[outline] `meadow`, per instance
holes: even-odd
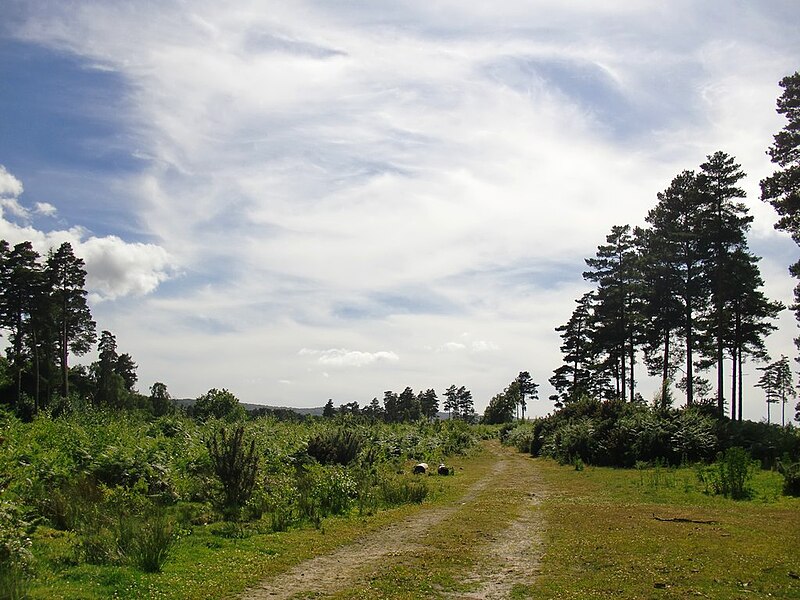
[[[214,418],[203,423],[178,414],[155,418],[142,413],[92,410],[55,419],[40,417],[26,424],[4,413],[0,449],[0,546],[2,598],[172,598],[177,599],[260,598],[245,591],[266,581],[279,582],[294,570],[315,567],[314,558],[362,553],[359,564],[335,566],[337,582],[320,566],[315,596],[342,598],[476,597],[490,590],[509,598],[673,598],[800,597],[800,499],[784,495],[782,475],[749,462],[745,493],[736,500],[717,491],[712,475],[720,464],[668,466],[657,461],[623,469],[538,458],[499,443],[500,429],[455,422],[424,422],[392,425],[349,418],[282,422],[267,418],[232,423]],[[448,463],[453,476],[412,475],[415,462]],[[393,552],[368,551],[389,544]],[[225,484],[225,473],[239,481]]]

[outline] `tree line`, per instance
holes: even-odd
[[[128,353],[118,353],[115,336],[110,331],[102,331],[98,342],[99,359],[87,367],[83,365],[70,366],[70,357],[86,355],[97,341],[96,325],[87,302],[85,261],[75,255],[71,243],[65,242],[42,257],[28,240],[12,246],[5,240],[0,240],[0,329],[7,335],[8,345],[5,358],[0,358],[0,403],[8,405],[22,415],[34,414],[44,409],[63,407],[72,399],[88,400],[96,404],[120,407],[130,405],[139,399],[135,390],[137,366]],[[156,404],[163,390],[155,385]]]
[[[382,403],[375,396],[369,404],[362,407],[356,402],[345,403],[336,408],[332,399],[328,400],[323,410],[323,417],[331,418],[339,414],[361,416],[390,423],[414,422],[422,419],[433,420],[438,418],[440,405],[438,395],[434,389],[421,390],[416,394],[411,387],[407,387],[399,393],[389,390],[385,392]],[[476,416],[472,394],[466,387],[453,384],[444,391],[444,402],[442,407],[450,419],[475,422]]]
[[[695,170],[686,170],[676,175],[665,190],[657,194],[657,203],[646,215],[647,226],[614,225],[594,257],[586,259],[584,279],[595,287],[579,298],[568,322],[556,328],[562,339],[563,363],[549,380],[557,390],[558,404],[574,402],[584,396],[636,401],[637,369],[641,363],[648,374],[661,378],[659,402],[663,410],[672,402],[672,382],[685,393],[687,405],[703,402],[711,404],[720,418],[729,407],[731,419],[742,420],[742,368],[745,360],[769,361],[764,338],[777,328],[773,322],[786,306],[765,296],[757,256],[748,248],[747,235],[753,219],[744,203],[745,192],[738,183],[746,176],[734,157],[717,150]],[[800,72],[780,81],[785,93],[778,99],[778,112],[787,116],[790,122],[777,136],[768,154],[782,169],[761,182],[762,199],[771,202],[781,217],[775,227],[789,232],[800,244],[800,134]],[[772,402],[776,393],[793,395],[794,388],[784,366],[782,378],[775,384],[776,365],[767,369],[762,386],[769,386],[768,402]],[[800,320],[800,285],[794,290],[798,303],[792,307]],[[731,372],[729,396],[726,400],[725,375],[728,364]],[[714,383],[702,376],[713,369],[716,378]],[[789,269],[800,278],[800,261]]]

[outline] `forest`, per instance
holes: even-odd
[[[204,536],[206,551],[226,540],[311,528],[323,532],[328,518],[370,515],[446,495],[446,484],[410,473],[412,464],[442,465],[475,452],[490,438],[537,457],[549,457],[580,472],[586,465],[635,468],[696,466],[708,494],[750,500],[754,466],[781,473],[783,494],[800,496],[800,435],[791,420],[800,420],[790,357],[770,358],[764,344],[783,305],[766,297],[757,258],[747,245],[751,221],[739,183],[745,175],[735,158],[717,150],[694,170],[681,171],[658,196],[644,227],[614,226],[582,275],[594,288],[579,298],[568,322],[556,328],[562,339],[563,364],[550,377],[556,410],[546,417],[526,418],[528,403],[537,399],[539,386],[528,371],[522,371],[477,414],[471,390],[453,383],[440,397],[434,389],[391,391],[366,403],[326,404],[321,417],[302,417],[290,412],[265,409],[248,412],[228,389],[212,389],[180,409],[163,382],[152,383],[147,394],[137,391],[137,366],[132,356],[119,350],[113,332],[98,331],[87,300],[85,265],[67,242],[41,256],[29,241],[12,245],[0,240],[0,327],[8,343],[0,366],[0,598],[44,597],[54,588],[104,573],[159,573],[187,538]],[[777,111],[789,121],[767,152],[779,170],[761,182],[762,199],[774,206],[780,218],[776,226],[800,242],[800,72],[782,79]],[[766,424],[743,420],[742,368],[746,361],[758,361],[769,410]],[[640,369],[660,379],[660,390],[650,402],[636,390]],[[87,365],[73,363],[96,346],[97,360]],[[800,320],[800,284],[791,308]],[[675,388],[686,398],[678,407]],[[789,267],[800,278],[800,262]],[[779,405],[773,425],[770,408]]]

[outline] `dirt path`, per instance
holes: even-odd
[[[264,581],[243,595],[243,600],[275,600],[332,594],[368,577],[369,572],[392,557],[420,551],[426,531],[450,518],[457,518],[459,512],[472,503],[480,502],[481,493],[506,494],[517,503],[517,516],[511,525],[488,536],[484,545],[477,549],[480,559],[474,570],[466,575],[463,581],[478,591],[456,595],[446,594],[447,598],[505,598],[516,583],[532,583],[541,552],[543,523],[535,506],[544,491],[531,460],[513,451],[493,445],[488,448],[497,459],[488,473],[469,488],[459,500],[447,506],[423,509],[418,513],[383,529],[364,535],[354,543],[341,547],[334,552],[307,560],[282,574]]]
[[[517,456],[512,478],[506,478],[499,483],[496,492],[518,500],[518,516],[508,527],[492,535],[479,550],[481,559],[473,570],[463,578],[463,583],[477,584],[477,589],[472,592],[447,595],[460,600],[485,599],[490,600],[508,598],[515,585],[533,584],[539,571],[539,561],[544,549],[544,519],[538,507],[546,492],[543,483],[529,458]],[[521,495],[519,490],[526,490]]]

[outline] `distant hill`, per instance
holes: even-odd
[[[317,407],[305,408],[265,405],[260,404],[244,403],[240,402],[240,405],[248,412],[260,409],[290,411],[294,412],[301,415],[307,415],[322,416],[324,408],[323,406]],[[185,398],[177,399],[173,398],[173,404],[179,408],[187,408],[194,405],[196,399],[190,398]]]

